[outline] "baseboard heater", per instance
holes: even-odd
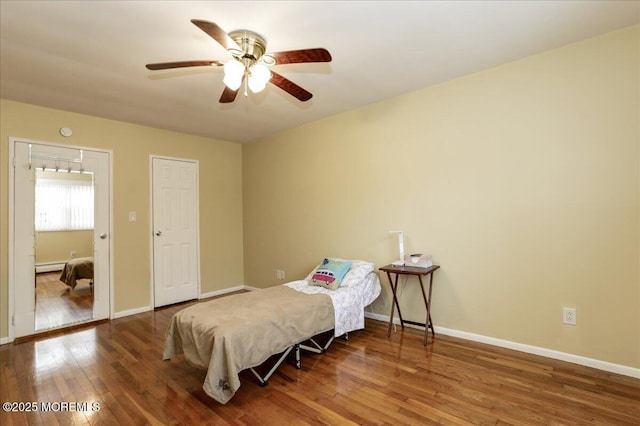
[[[65,263],[66,262],[53,262],[49,263],[45,263],[37,264],[35,266],[35,272],[38,273],[53,272],[58,271],[62,271],[64,267]]]

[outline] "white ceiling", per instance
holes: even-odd
[[[0,94],[2,98],[236,142],[247,142],[290,128],[603,33],[640,22],[640,1],[254,1],[0,1]],[[328,48],[333,57],[332,63],[279,65],[273,69],[313,93],[314,97],[304,104],[271,84],[260,94],[239,95],[233,104],[217,103],[223,88],[221,68],[202,67],[152,72],[143,67],[146,63],[206,59],[226,60],[231,56],[216,42],[189,21],[194,18],[212,21],[228,32],[235,29],[250,29],[266,37],[269,52],[316,47]]]

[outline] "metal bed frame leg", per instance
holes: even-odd
[[[335,339],[335,336],[332,335],[330,339],[328,341],[324,346],[322,346],[312,338],[308,339],[314,346],[314,347],[302,344],[300,344],[300,348],[314,353],[322,354],[326,352],[328,348]]]
[[[302,344],[295,344],[284,351],[266,375],[262,376],[252,367],[249,369],[258,380],[261,386],[267,386],[269,378],[273,375],[292,350],[295,350],[295,363],[296,369],[301,369],[301,349],[320,354],[322,354],[326,352],[335,339],[335,335],[332,334],[329,340],[324,345],[320,345],[314,338],[307,339],[315,346],[310,346]],[[350,336],[346,332],[343,336],[346,341],[348,341]]]
[[[307,339],[314,346],[310,346],[302,344],[299,345],[301,349],[303,349],[313,353],[322,354],[326,352],[335,339],[333,334],[330,339],[326,342],[324,346],[320,345],[314,338]],[[343,336],[346,341],[349,341],[349,336],[347,332]]]
[[[264,377],[259,374],[253,367],[248,369],[256,376],[258,380],[261,387],[268,386],[268,381],[270,377],[271,377],[286,358],[292,349],[296,348],[296,368],[299,368],[300,362],[299,345],[294,345],[285,350],[268,373]]]

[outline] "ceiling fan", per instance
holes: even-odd
[[[237,30],[227,33],[216,24],[208,21],[194,19],[190,21],[202,30],[230,52],[232,58],[225,63],[215,60],[198,60],[147,64],[146,69],[155,70],[200,66],[223,66],[225,74],[224,81],[225,87],[219,101],[221,103],[229,103],[234,101],[239,90],[244,82],[244,95],[247,96],[247,87],[254,93],[261,91],[270,82],[303,102],[312,98],[312,94],[292,81],[269,69],[272,66],[285,64],[323,62],[330,62],[332,58],[329,52],[323,48],[317,48],[266,53],[266,40],[257,33],[247,30]]]

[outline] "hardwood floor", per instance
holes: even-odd
[[[36,274],[36,330],[39,331],[89,320],[93,318],[93,293],[87,279],[78,280],[78,284],[73,290],[59,280],[60,271]]]
[[[302,370],[296,370],[292,363],[284,363],[263,389],[247,370],[241,374],[242,386],[228,404],[221,405],[207,396],[201,388],[206,372],[190,367],[181,356],[162,362],[164,334],[171,316],[191,302],[115,320],[85,329],[0,347],[0,401],[35,402],[39,411],[27,413],[0,412],[1,425],[24,424],[213,424],[256,425],[313,424],[419,425],[430,424],[502,424],[525,425],[556,424],[591,425],[638,425],[640,421],[640,380],[572,364],[437,334],[424,348],[421,330],[406,329],[386,338],[386,323],[367,319],[365,330],[352,333],[348,342],[338,338],[323,356],[302,352]],[[89,403],[76,411],[64,411],[62,403]],[[58,411],[42,412],[42,406]],[[94,401],[99,411],[92,411]]]

